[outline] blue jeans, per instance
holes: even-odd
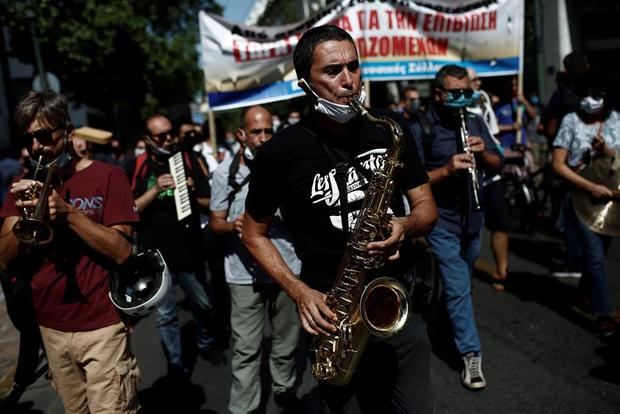
[[[443,283],[443,293],[447,308],[454,332],[456,346],[461,355],[471,352],[481,352],[481,345],[474,318],[473,302],[471,295],[471,276],[474,263],[480,253],[480,231],[471,235],[460,235],[441,228],[435,227],[431,233],[426,237],[438,264]]]
[[[594,232],[587,227],[577,215],[571,204],[566,210],[567,218],[567,224],[576,235],[579,242],[582,253],[584,281],[590,293],[591,309],[594,316],[606,316],[610,315],[612,308],[610,294],[608,286],[605,265],[605,257],[610,247],[612,238],[609,236],[599,234]]]
[[[569,192],[563,198],[559,211],[556,224],[556,228],[563,233],[566,252],[564,260],[567,267],[571,270],[581,270],[583,266],[582,250],[577,230],[570,216],[569,210],[572,210],[572,199]]]
[[[195,272],[171,272],[172,280],[180,285],[184,292],[189,304],[196,326],[197,346],[199,350],[206,350],[214,340],[208,333],[208,323],[211,304],[204,287],[200,282]],[[169,365],[175,369],[183,371],[183,363],[180,326],[177,314],[177,304],[174,285],[169,291],[166,297],[157,309],[157,315],[156,324]]]

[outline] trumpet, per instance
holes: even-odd
[[[465,114],[465,109],[461,108],[459,112],[460,118],[460,137],[464,152],[468,154],[472,155],[473,165],[467,169],[467,173],[471,186],[473,197],[473,211],[481,211],[482,209],[480,194],[480,188],[477,173],[476,160],[474,155],[469,146],[468,140],[469,136],[466,123]]]
[[[39,245],[45,245],[52,241],[54,234],[52,227],[45,221],[45,216],[47,212],[48,200],[52,188],[51,184],[58,166],[54,163],[48,166],[47,175],[43,186],[37,195],[39,185],[33,182],[31,186],[24,193],[23,200],[31,200],[38,197],[38,201],[34,209],[30,208],[24,208],[23,213],[23,217],[13,226],[12,230],[17,239],[26,244]],[[36,179],[43,158],[41,155],[38,160],[33,179]]]

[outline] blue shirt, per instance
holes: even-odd
[[[470,235],[480,230],[483,224],[484,212],[474,212],[472,204],[473,197],[468,174],[464,170],[463,174],[455,174],[442,181],[431,186],[438,209],[439,216],[437,226],[458,234],[465,231]],[[444,166],[454,154],[463,152],[459,128],[460,122],[441,118],[433,104],[425,114],[431,126],[430,135],[426,143],[420,124],[415,124],[412,129],[415,139],[421,141],[425,154],[421,154],[428,172]],[[469,136],[479,136],[484,140],[486,151],[501,156],[483,120],[478,114],[466,113],[466,120]],[[480,194],[483,190],[482,185],[483,174],[479,167],[478,178]]]
[[[498,105],[495,110],[498,125],[514,125],[516,114],[516,107],[518,104],[514,98],[512,101]],[[515,131],[506,131],[498,133],[497,137],[504,149],[511,149],[514,144],[516,144],[516,135]],[[525,146],[527,142],[526,129],[525,127],[526,123],[525,111],[523,111],[521,122],[521,144]]]

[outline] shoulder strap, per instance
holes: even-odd
[[[193,165],[190,158],[189,154],[187,151],[183,151],[182,153],[184,161],[184,163],[186,166],[188,175],[192,175],[191,174],[193,170]]]
[[[246,185],[250,178],[250,175],[246,176],[240,183],[236,181],[236,175],[239,171],[242,153],[238,151],[233,158],[229,168],[228,175],[228,184],[232,189],[227,198],[229,206],[232,202],[236,194]]]
[[[143,176],[147,158],[148,158],[148,153],[143,153],[138,156],[135,161],[136,161],[133,172],[131,183],[131,188],[132,192],[135,191],[136,183],[138,177],[142,178]]]

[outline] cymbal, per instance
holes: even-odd
[[[597,158],[581,171],[580,175],[592,182],[603,185],[612,190],[613,194],[612,198],[600,199],[594,199],[588,192],[578,191],[573,192],[572,200],[575,211],[580,219],[593,231],[600,234],[612,236],[620,236],[620,170],[617,163],[611,158]]]

